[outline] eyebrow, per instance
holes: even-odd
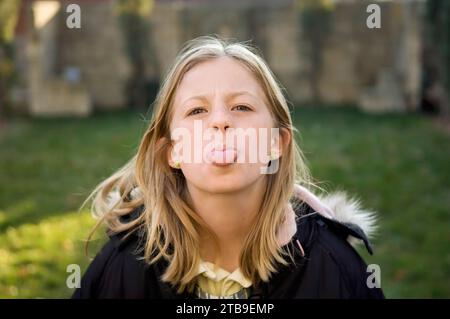
[[[226,97],[227,99],[231,99],[242,95],[249,95],[254,98],[259,99],[256,95],[248,91],[239,91],[235,92],[232,92],[227,94]],[[209,95],[196,95],[188,98],[183,101],[182,104],[183,105],[190,100],[194,99],[203,100],[207,100],[208,96]]]

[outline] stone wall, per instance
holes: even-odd
[[[312,53],[320,55],[322,66],[318,76],[319,101],[330,104],[358,104],[364,109],[373,111],[402,110],[413,110],[418,107],[420,90],[421,72],[421,17],[423,5],[421,1],[379,2],[381,9],[382,25],[381,29],[369,29],[366,25],[367,12],[365,7],[373,1],[335,1],[330,18],[330,28],[321,51]],[[313,99],[311,87],[311,74],[318,71],[313,69],[310,52],[310,44],[302,29],[301,15],[295,1],[284,1],[279,4],[267,2],[259,7],[248,3],[242,6],[230,5],[188,5],[175,4],[170,2],[158,2],[149,18],[151,22],[158,55],[163,69],[167,69],[176,53],[184,42],[197,36],[208,34],[218,34],[244,41],[251,40],[260,48],[272,69],[286,89],[287,97],[296,102],[307,102]]]
[[[65,26],[65,18],[60,19],[59,32],[57,41],[59,50],[59,68],[62,73],[64,67],[73,66],[79,68],[83,80],[94,104],[98,108],[113,109],[126,107],[126,97],[125,86],[130,72],[129,65],[125,51],[123,37],[114,7],[114,0],[97,2],[93,1],[70,1],[71,4],[79,2],[82,12],[81,29],[70,29]]]
[[[57,42],[55,41],[59,28],[59,18],[58,14],[59,6],[57,2],[44,1],[34,3],[28,10],[27,15],[33,28],[31,32],[26,35],[26,39],[24,47],[25,51],[26,67],[26,77],[25,81],[28,85],[29,99],[29,111],[32,116],[86,116],[90,114],[92,109],[91,100],[85,86],[81,83],[70,83],[63,78],[57,75],[56,68],[58,53]]]
[[[151,79],[163,77],[184,42],[200,35],[215,34],[243,41],[251,40],[258,47],[285,89],[289,100],[293,102],[311,102],[314,98],[313,92],[317,92],[320,102],[331,104],[358,104],[361,108],[371,111],[402,111],[413,110],[418,107],[421,82],[421,54],[422,46],[421,25],[423,1],[418,0],[391,2],[380,1],[382,22],[381,29],[370,29],[366,27],[367,5],[375,1],[349,0],[335,1],[329,19],[330,26],[320,51],[311,51],[310,39],[306,33],[297,1],[248,1],[240,2],[215,1],[214,6],[205,1],[157,1],[146,19],[151,29],[148,35],[155,60],[144,66],[146,77]],[[69,3],[80,3],[82,10],[82,29],[68,29],[65,25],[66,14],[62,9],[53,21],[54,29],[40,32],[42,53],[39,61],[41,72],[38,77],[35,73],[32,88],[37,88],[36,83],[49,76],[61,78],[70,67],[79,70],[81,87],[84,87],[93,105],[98,108],[112,109],[126,107],[126,84],[131,74],[129,61],[124,49],[124,37],[116,14],[114,0],[74,0]],[[313,58],[319,58],[322,65],[321,70],[314,69]],[[316,79],[317,90],[313,90],[312,79]],[[25,71],[29,73],[33,70],[27,67]]]

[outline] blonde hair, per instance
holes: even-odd
[[[293,137],[295,132],[287,103],[280,85],[266,63],[254,47],[245,42],[234,42],[211,36],[203,36],[190,41],[183,47],[165,78],[155,100],[153,113],[149,126],[142,138],[137,154],[124,166],[97,186],[83,204],[92,199],[91,213],[100,219],[91,234],[104,222],[112,233],[137,230],[140,226],[145,233],[144,259],[151,264],[164,257],[169,263],[161,279],[177,287],[177,292],[191,291],[200,260],[198,248],[199,233],[200,229],[213,233],[189,205],[185,178],[183,174],[169,166],[166,155],[171,143],[169,127],[174,94],[184,74],[200,62],[224,56],[232,58],[248,68],[260,84],[269,103],[269,108],[275,123],[275,127],[288,129],[291,133],[291,140],[279,161],[279,168],[276,174],[267,174],[267,186],[258,216],[244,243],[240,256],[240,267],[243,274],[255,284],[269,280],[271,274],[276,272],[276,262],[286,265],[285,252],[277,241],[276,234],[286,217],[285,209],[293,194],[294,184],[311,185],[309,173],[301,152]],[[143,204],[144,209],[137,219],[124,223],[120,218]],[[118,191],[120,198],[111,208],[109,195],[113,191]]]

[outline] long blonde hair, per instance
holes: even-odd
[[[294,184],[310,185],[309,173],[301,152],[293,137],[295,132],[286,99],[278,82],[266,63],[254,47],[245,42],[234,42],[216,37],[204,36],[187,42],[176,58],[173,65],[167,74],[155,100],[153,113],[149,126],[143,136],[138,150],[128,163],[111,176],[99,184],[81,206],[92,200],[91,213],[100,219],[91,234],[104,222],[109,230],[115,233],[135,230],[141,227],[145,232],[144,259],[151,264],[164,257],[169,263],[161,279],[177,287],[177,292],[191,291],[200,260],[198,247],[199,229],[208,230],[207,226],[189,205],[185,176],[179,171],[169,166],[166,155],[171,143],[169,127],[174,94],[184,74],[200,62],[224,56],[231,57],[249,69],[260,84],[269,102],[270,111],[275,122],[275,127],[290,130],[292,139],[279,161],[279,168],[276,174],[267,174],[267,186],[258,216],[244,243],[240,256],[240,266],[242,273],[254,283],[268,281],[272,273],[276,272],[276,262],[288,264],[284,257],[286,253],[277,241],[276,234],[286,217],[285,209],[293,194]],[[126,223],[119,218],[142,205],[144,209],[137,219]],[[115,190],[120,196],[114,206],[110,204],[110,195]]]

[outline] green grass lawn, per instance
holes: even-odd
[[[450,137],[436,129],[429,119],[416,115],[365,115],[353,109],[312,109],[298,108],[293,116],[301,135],[300,144],[305,153],[314,177],[328,190],[343,189],[358,196],[366,206],[380,213],[380,231],[375,241],[375,256],[369,256],[360,249],[367,262],[380,264],[382,273],[382,285],[387,297],[450,297]],[[84,270],[89,261],[83,254],[84,240],[94,223],[87,211],[78,213],[77,209],[92,188],[122,165],[135,153],[145,126],[143,115],[131,112],[121,112],[113,114],[100,114],[87,119],[11,120],[0,136],[0,298],[68,298],[72,292],[66,285],[67,264],[80,264]],[[91,252],[95,253],[104,238],[100,232]]]

